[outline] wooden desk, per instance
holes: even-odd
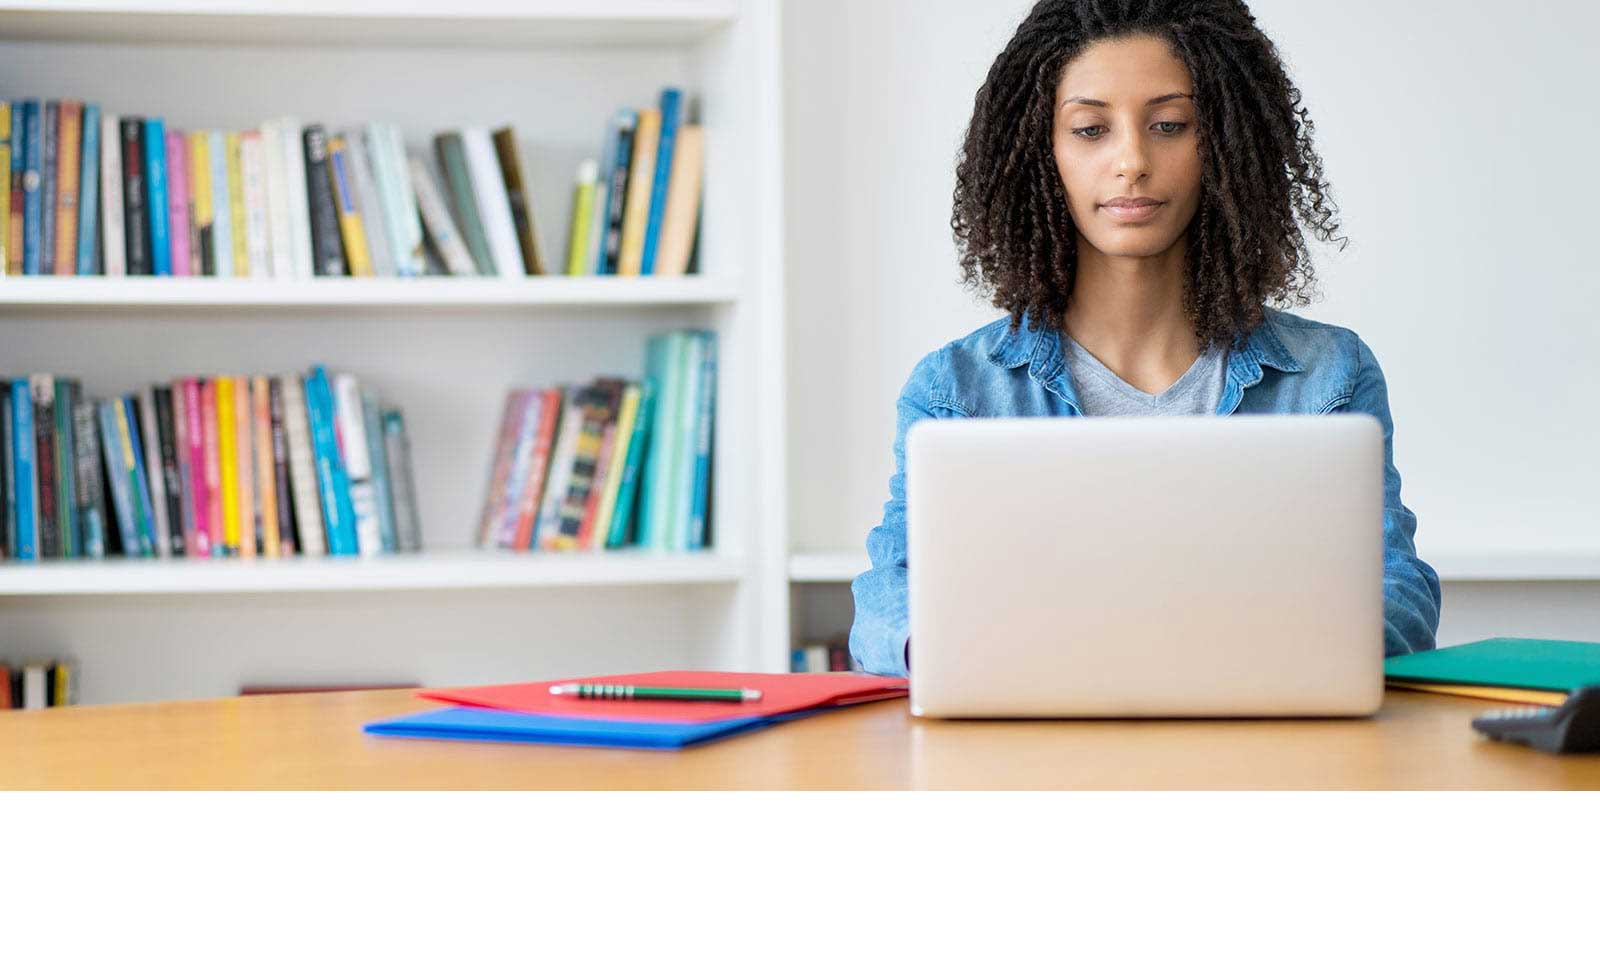
[[[895,789],[1456,788],[1600,788],[1600,756],[1558,757],[1482,740],[1467,728],[1470,717],[1493,706],[1486,701],[1391,691],[1377,719],[1301,721],[989,722],[922,721],[910,717],[904,700],[845,709],[680,752],[428,741],[374,737],[361,733],[363,723],[426,708],[406,691],[259,696],[253,698],[0,712],[0,788],[230,788]]]

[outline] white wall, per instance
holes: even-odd
[[[1600,11],[1579,0],[1529,2],[1508,18],[1496,4],[1349,0],[1330,18],[1327,7],[1294,0],[1254,0],[1252,10],[1284,55],[1316,126],[1316,139],[1352,246],[1342,253],[1316,248],[1324,301],[1296,312],[1356,329],[1373,346],[1388,376],[1405,501],[1419,514],[1418,547],[1423,555],[1573,551],[1600,553],[1600,441],[1592,420],[1600,338],[1588,298],[1600,201],[1586,189],[1600,140],[1584,78]],[[1032,3],[1015,0],[789,0],[785,4],[790,394],[791,546],[796,551],[859,550],[887,495],[895,396],[917,357],[999,314],[961,289],[949,221],[955,155],[981,78]],[[1600,584],[1447,585],[1441,644],[1502,632],[1600,639]]]

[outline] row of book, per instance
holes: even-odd
[[[700,550],[710,545],[711,487],[717,369],[717,335],[709,330],[680,330],[652,336],[647,342],[645,376],[639,380],[603,376],[586,385],[514,390],[507,395],[496,439],[477,535],[479,547],[526,551],[591,551],[635,545],[655,550],[677,551]]]
[[[69,660],[58,660],[46,662],[30,662],[16,667],[0,661],[0,710],[21,709],[40,709],[77,703],[76,670]]]
[[[823,643],[811,643],[793,647],[790,654],[790,669],[791,673],[851,671],[853,667],[847,641],[842,638]]]
[[[99,104],[72,99],[0,101],[0,275],[125,275],[305,278],[316,276],[521,276],[546,274],[535,227],[528,174],[513,127],[467,127],[435,134],[431,156],[407,147],[397,126],[380,121],[333,130],[284,116],[241,131],[167,128],[164,117],[102,114]],[[610,163],[618,191],[614,219],[600,231],[615,244],[578,272],[600,274],[682,274],[688,271],[698,227],[702,159],[700,127],[680,123],[682,96],[672,88],[670,117],[654,109],[655,137],[630,141],[627,164]]]
[[[692,121],[690,108],[679,88],[662,89],[658,107],[619,110],[608,123],[601,158],[582,161],[577,172],[565,268],[568,275],[680,275],[695,268],[705,150],[703,127]]]
[[[118,397],[86,398],[80,380],[43,374],[0,381],[0,492],[0,556],[23,561],[61,558],[176,557],[368,555],[421,549],[409,442],[402,414],[345,372],[330,378],[318,364],[307,375],[183,377]]]

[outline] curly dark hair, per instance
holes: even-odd
[[[1204,351],[1216,343],[1240,343],[1261,321],[1264,301],[1303,305],[1313,300],[1314,272],[1296,214],[1325,242],[1334,238],[1340,227],[1312,140],[1314,126],[1271,41],[1261,32],[1244,0],[1044,0],[1035,5],[992,66],[976,96],[973,115],[958,159],[951,225],[961,257],[964,283],[1010,313],[1013,332],[1026,316],[1030,327],[1061,330],[1077,267],[1077,240],[1052,149],[1055,90],[1065,66],[1094,41],[1146,36],[1165,40],[1192,75],[1202,173],[1201,202],[1188,228],[1184,304]]]

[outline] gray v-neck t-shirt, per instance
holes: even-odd
[[[1220,344],[1198,358],[1185,373],[1166,390],[1156,394],[1146,393],[1123,380],[1074,339],[1067,335],[1066,359],[1084,414],[1090,416],[1169,415],[1198,415],[1215,414],[1223,391],[1227,367],[1227,347]]]

